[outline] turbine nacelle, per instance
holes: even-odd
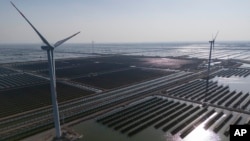
[[[54,49],[62,44],[73,37],[80,33],[81,32],[78,32],[66,38],[59,41],[54,44],[54,47],[49,44],[46,46],[41,46],[42,50],[54,50]]]
[[[49,50],[53,50],[54,48],[50,46],[41,46],[42,51],[43,50],[47,50],[45,51]]]

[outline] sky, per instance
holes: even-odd
[[[102,43],[157,42],[206,41],[210,40],[215,33],[219,30],[218,41],[250,41],[250,0],[11,0],[15,4],[48,41],[53,44],[57,41],[66,37],[76,32],[81,31],[81,33],[69,41],[71,43],[89,43],[94,40],[97,43]],[[41,43],[40,39],[27,23],[14,8],[8,0],[0,0],[0,43]]]

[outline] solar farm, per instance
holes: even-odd
[[[196,132],[196,127],[204,129],[204,132],[211,131],[213,136],[218,137],[223,141],[229,139],[229,124],[249,124],[249,118],[250,98],[249,94],[241,91],[232,90],[227,86],[212,80],[215,77],[223,77],[228,78],[232,76],[246,78],[250,75],[250,70],[242,68],[227,68],[215,67],[212,71],[208,87],[208,91],[205,90],[206,82],[205,78],[206,74],[206,70],[200,66],[204,60],[190,59],[153,57],[135,56],[99,56],[101,57],[80,58],[56,60],[57,94],[57,99],[59,103],[60,116],[60,120],[63,127],[70,128],[84,137],[77,140],[96,140],[106,138],[105,133],[112,133],[109,139],[110,141],[120,139],[125,141],[134,140],[150,140],[149,134],[160,135],[155,139],[157,141],[164,136],[171,140],[175,141],[176,139],[185,141]],[[4,64],[0,66],[0,109],[1,113],[0,118],[0,140],[33,140],[36,134],[42,134],[54,128],[53,121],[51,96],[49,83],[47,62],[38,61],[36,62],[28,62]],[[97,137],[93,136],[90,132],[105,132]],[[53,130],[48,134],[53,138]],[[45,135],[39,140],[43,140],[49,135]]]
[[[224,137],[222,138],[228,137],[229,133],[228,125],[242,122],[243,123],[249,124],[249,119],[247,118],[247,114],[243,114],[222,109],[208,106],[202,107],[199,105],[188,102],[179,101],[171,98],[161,97],[155,96],[157,97],[148,97],[143,100],[128,106],[125,108],[120,109],[113,113],[102,116],[96,119],[96,122],[123,134],[131,138],[134,136],[139,135],[148,128],[153,128],[153,129],[163,133],[168,132],[170,137],[171,136],[173,137],[177,135],[180,138],[184,138],[194,130],[205,121],[204,128],[206,130],[211,129],[215,133],[223,133]]]

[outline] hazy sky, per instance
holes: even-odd
[[[184,41],[206,41],[211,39],[213,33],[215,34],[218,29],[220,32],[218,38],[221,41],[250,40],[250,0],[12,0],[16,5],[47,39],[48,41],[52,43],[76,32],[81,30],[81,34],[69,41],[79,43],[83,42],[88,43],[93,40],[98,43],[105,42],[161,42]],[[0,43],[40,43],[41,41],[35,33],[26,22],[12,6],[8,0],[0,0]]]

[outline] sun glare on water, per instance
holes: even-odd
[[[214,131],[204,129],[205,124],[209,121],[209,119],[210,119],[218,113],[214,113],[212,116],[204,122],[198,126],[185,138],[184,137],[184,141],[221,141],[218,135],[215,134],[217,133],[212,132]]]

